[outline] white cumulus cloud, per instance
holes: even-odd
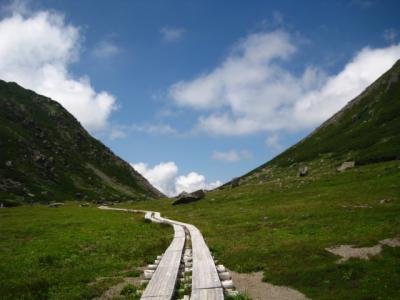
[[[299,50],[292,36],[282,29],[270,32],[255,33],[238,42],[227,58],[218,66],[210,72],[202,74],[192,80],[180,81],[172,85],[169,90],[169,95],[177,105],[198,110],[201,114],[196,125],[196,129],[212,134],[231,135],[244,135],[262,131],[293,130],[299,130],[312,128],[328,118],[361,92],[400,58],[400,44],[384,48],[375,49],[368,47],[361,49],[338,74],[328,75],[322,69],[312,66],[307,66],[301,74],[295,74],[287,67],[294,55]]]
[[[107,125],[107,120],[110,114],[116,107],[116,98],[106,91],[96,92],[87,76],[77,77],[72,74],[69,69],[70,65],[78,59],[81,39],[79,28],[65,22],[63,15],[53,11],[30,12],[26,9],[16,9],[0,20],[0,78],[7,81],[14,81],[26,88],[32,89],[36,92],[47,96],[59,102],[70,112],[89,130],[96,130],[101,129]]]
[[[186,175],[178,175],[179,170],[175,162],[163,162],[152,167],[149,166],[145,163],[141,162],[137,163],[131,164],[133,168],[141,174],[153,185],[162,192],[169,196],[174,196],[184,191],[191,192],[201,189],[207,190],[215,188],[223,184],[219,180],[212,182],[208,182],[204,176],[195,172],[190,172]]]

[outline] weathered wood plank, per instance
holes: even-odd
[[[173,225],[174,231],[174,237],[172,242],[163,255],[159,264],[145,290],[141,298],[142,299],[151,299],[170,300],[173,296],[178,274],[185,242],[185,236],[183,227],[178,225]],[[160,218],[155,221],[161,222]],[[154,213],[152,217],[154,219]]]
[[[188,229],[190,233],[192,241],[193,262],[192,281],[192,286],[193,290],[201,289],[221,288],[221,283],[212,257],[208,247],[205,242],[203,237],[200,232],[197,228],[191,225]]]
[[[180,247],[179,242],[183,250],[184,239],[179,238],[176,240],[174,239],[173,243],[167,250],[164,254],[161,260],[159,265],[153,275],[143,294],[141,299],[152,299],[156,297],[160,299],[170,300],[172,298],[174,291],[178,273],[181,259],[182,252],[176,249]]]
[[[213,288],[211,289],[192,289],[191,300],[223,300],[224,298],[223,289],[221,288]]]

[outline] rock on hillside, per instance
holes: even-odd
[[[71,114],[55,101],[25,89],[14,83],[8,83],[0,80],[0,202],[27,202],[81,199],[96,201],[109,200],[113,201],[144,198],[154,198],[164,196],[127,163],[118,157],[108,148],[90,135]]]
[[[393,67],[385,73],[356,98],[351,101],[342,109],[302,140],[265,164],[240,177],[241,181],[262,172],[277,168],[285,168],[290,166],[301,165],[314,160],[328,158],[332,161],[336,161],[338,165],[345,161],[351,161],[357,165],[400,159],[400,60],[395,63]],[[229,186],[229,182],[223,186]]]

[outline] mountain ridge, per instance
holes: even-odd
[[[346,160],[354,160],[356,164],[365,164],[382,161],[400,159],[400,112],[400,58],[393,66],[356,97],[348,102],[345,106],[301,140],[267,162],[223,185],[224,186],[230,185],[234,181],[240,180],[271,166],[286,167],[297,164],[305,164],[314,159],[326,157],[332,158],[339,163]]]
[[[164,197],[162,193],[155,188],[141,175],[126,162],[116,155],[107,147],[88,133],[74,117],[57,102],[51,99],[24,88],[15,83],[0,80],[0,132],[3,142],[0,141],[0,198],[14,202],[28,202],[75,199],[81,199],[95,201],[107,200],[118,201],[133,199]]]

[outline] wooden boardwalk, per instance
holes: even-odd
[[[210,300],[217,300],[224,299],[223,290],[214,261],[201,233],[195,226],[187,224],[186,227],[190,233],[192,244],[193,261],[192,280],[192,289],[191,300],[201,300],[205,299]]]
[[[183,227],[178,225],[173,225],[174,231],[174,236],[173,240],[161,259],[159,264],[145,290],[141,298],[142,299],[169,300],[173,298],[174,293],[184,247],[185,241],[185,233]]]
[[[192,259],[193,263],[192,274],[192,287],[191,300],[224,300],[223,289],[214,261],[201,233],[195,226],[161,217],[160,213],[148,211],[123,209],[103,207],[98,207],[104,209],[143,213],[145,214],[145,219],[158,223],[167,223],[174,227],[174,237],[170,245],[162,257],[157,268],[154,273],[141,298],[145,300],[170,300],[173,296],[177,280],[185,243],[185,228],[190,235],[192,247]]]

